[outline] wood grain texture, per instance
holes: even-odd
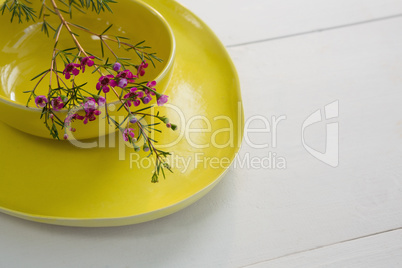
[[[402,2],[398,0],[328,0],[324,1],[318,0],[306,0],[302,1],[296,0],[252,0],[248,1],[240,0],[206,0],[202,1],[186,0],[178,1],[188,7],[208,23],[221,39],[225,45],[231,45],[278,37],[343,25],[390,16],[402,13]]]

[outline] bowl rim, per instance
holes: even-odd
[[[155,9],[149,5],[141,1],[137,0],[129,0],[141,5],[147,9],[157,17],[162,23],[167,30],[169,34],[170,38],[171,48],[169,54],[168,60],[166,65],[163,69],[156,77],[153,81],[157,81],[157,84],[165,77],[173,66],[176,52],[176,42],[175,38],[174,33],[166,19]],[[27,106],[15,101],[12,101],[0,94],[0,102],[23,110],[35,112],[42,112],[43,108],[33,107],[27,107]],[[63,108],[58,111],[54,111],[55,114],[68,113],[69,109]],[[115,105],[121,102],[119,100],[115,100],[115,101],[108,103],[107,102],[107,106],[111,105]],[[79,107],[78,110],[82,110],[84,108]]]

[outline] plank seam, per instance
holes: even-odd
[[[259,264],[266,263],[271,261],[276,260],[294,255],[303,253],[320,249],[333,246],[336,245],[350,242],[355,241],[361,239],[367,238],[384,234],[400,230],[402,230],[402,227],[397,227],[399,228],[395,228],[383,231],[370,234],[353,238],[336,242],[329,244],[318,246],[310,249],[299,251],[297,251],[280,256],[266,260],[261,261],[246,265],[247,266],[242,266],[243,268],[248,267],[250,267]]]
[[[313,34],[340,29],[372,23],[398,18],[402,17],[402,14],[397,14],[389,16],[383,17],[362,21],[346,24],[335,26],[319,29],[308,31],[291,34],[280,36],[264,39],[247,42],[229,45],[225,46],[228,48],[241,47],[239,46],[251,45],[266,42],[274,41],[296,37]]]

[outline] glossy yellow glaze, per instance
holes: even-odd
[[[177,43],[177,53],[172,79],[166,91],[170,97],[168,106],[159,109],[180,127],[175,133],[163,127],[163,134],[156,137],[165,149],[174,153],[173,174],[169,173],[156,184],[150,183],[152,168],[137,168],[135,160],[139,157],[128,148],[124,147],[109,148],[109,137],[107,137],[106,148],[80,149],[66,142],[60,142],[34,137],[0,123],[0,149],[1,153],[0,200],[1,211],[21,218],[53,224],[80,226],[115,226],[142,222],[165,216],[181,209],[193,203],[204,195],[217,184],[238,151],[243,135],[243,116],[239,83],[236,71],[225,49],[208,27],[188,10],[172,0],[147,0],[145,2],[157,9],[168,21],[174,32]],[[207,161],[219,158],[221,165]],[[186,169],[180,162],[184,160],[190,163]],[[206,131],[190,132],[196,128],[202,128]],[[147,158],[143,158],[143,165],[148,165]],[[119,140],[111,138],[117,145]]]
[[[43,121],[40,117],[41,110],[35,107],[34,101],[30,103],[31,108],[25,108],[29,95],[23,92],[32,89],[39,80],[29,81],[34,77],[50,67],[54,42],[52,38],[47,38],[41,31],[41,22],[34,22],[10,25],[10,14],[0,15],[0,31],[5,38],[0,39],[0,114],[7,114],[7,117],[0,117],[3,122],[18,129],[31,134],[51,139],[48,129],[44,126]],[[158,57],[165,60],[161,63],[155,62],[155,68],[149,63],[145,76],[137,81],[157,80],[157,91],[163,93],[168,85],[173,69],[175,49],[175,41],[174,36],[167,22],[158,12],[142,2],[134,1],[128,1],[123,5],[116,5],[113,13],[107,12],[98,14],[89,11],[88,16],[78,12],[74,13],[72,23],[88,27],[95,33],[102,33],[110,24],[114,26],[107,33],[115,35],[129,37],[132,45],[145,40],[144,45],[151,46],[148,52],[156,52]],[[114,131],[115,128],[101,127],[107,125],[101,120],[85,125],[78,121],[72,124],[77,130],[74,136],[78,139],[92,138]],[[99,56],[102,54],[99,40],[92,35],[75,28],[71,28],[75,33],[79,34],[78,39],[85,49]],[[91,76],[92,68],[87,67],[86,73],[78,75],[75,83],[80,84],[88,83],[84,89],[88,90],[93,89],[92,93],[97,93],[95,87],[99,77],[98,73]],[[140,60],[134,51],[128,52],[119,48],[117,43],[109,42],[109,46],[121,57],[130,58],[138,64]],[[64,49],[74,47],[74,43],[65,28],[61,33],[58,49]],[[47,76],[36,90],[36,95],[47,95],[49,82],[49,76]],[[108,95],[108,103],[118,103],[116,97],[111,91]],[[105,48],[105,57],[109,58],[111,62],[115,61],[113,54]],[[56,28],[59,22],[56,18],[46,20]],[[124,111],[114,113],[112,108],[110,114],[115,117],[124,116]],[[67,116],[66,112],[58,112],[57,116],[63,120]],[[57,65],[59,70],[63,70],[64,63],[60,59]],[[57,87],[56,80],[53,74],[53,86]],[[65,133],[61,131],[60,138]],[[39,1],[32,1],[38,5]],[[35,10],[40,10],[37,5]],[[128,22],[126,18],[130,18]]]

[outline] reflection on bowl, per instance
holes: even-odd
[[[33,135],[48,138],[52,138],[40,117],[41,109],[36,108],[33,101],[26,107],[29,94],[22,92],[32,90],[38,81],[30,81],[33,77],[49,68],[51,60],[54,41],[51,32],[49,38],[41,32],[41,22],[34,22],[10,25],[9,16],[0,14],[0,31],[3,37],[0,41],[0,120],[13,127]],[[157,84],[156,90],[162,94],[166,88],[172,75],[175,52],[175,41],[173,33],[165,19],[156,11],[144,3],[132,0],[127,0],[111,6],[114,13],[106,12],[99,14],[92,12],[85,14],[76,11],[71,22],[89,28],[96,33],[100,33],[113,23],[113,27],[109,30],[111,34],[128,37],[130,38],[130,43],[135,44],[144,40],[146,45],[151,47],[150,52],[156,52],[158,57],[162,59],[162,63],[155,62],[155,69],[150,63],[145,75],[138,82],[155,80]],[[96,121],[84,125],[81,121],[75,122],[71,125],[78,130],[74,136],[78,139],[92,138],[115,131],[115,129],[108,126],[104,119],[105,111],[101,109],[102,113]],[[99,40],[87,33],[79,34],[78,39],[85,49],[97,55],[101,54]],[[96,94],[95,86],[99,77],[98,75],[89,75],[92,70],[76,78],[77,83],[87,83],[86,89],[94,88],[92,93]],[[125,115],[124,111],[117,112],[113,107],[118,105],[118,98],[109,93],[110,116],[114,116],[117,120]],[[74,46],[70,36],[63,30],[58,43],[64,46],[59,48],[68,48]],[[133,51],[129,52],[119,49],[119,57],[131,58],[140,61]],[[49,82],[45,81],[36,91],[36,95],[47,95]],[[67,115],[67,111],[63,110],[55,114],[63,121]],[[113,49],[118,49],[118,43],[112,43]],[[54,25],[58,25],[57,21],[47,20]],[[104,54],[112,60],[112,55]]]

